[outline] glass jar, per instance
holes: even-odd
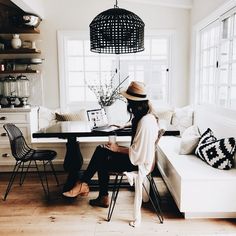
[[[0,78],[0,97],[3,97],[4,89],[4,78]]]
[[[29,79],[25,76],[23,75],[21,75],[17,77],[17,93],[19,98],[28,98],[30,95],[29,83]]]
[[[10,103],[10,105],[11,109],[12,107],[13,109],[16,104],[15,103],[17,96],[17,83],[15,77],[14,77],[10,75],[8,76],[6,76],[4,80],[4,93],[3,91],[4,97],[6,97],[9,103]]]
[[[27,101],[29,96],[30,96],[30,86],[29,81],[27,77],[23,75],[21,75],[17,77],[17,89],[18,97],[20,100],[22,105],[25,106],[27,105]]]
[[[17,84],[16,80],[14,76],[9,75],[4,78],[3,87],[3,95],[6,97],[17,97]]]

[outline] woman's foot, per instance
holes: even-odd
[[[129,225],[132,227],[139,227],[141,223],[141,220],[137,220],[129,222]]]
[[[95,199],[90,200],[89,203],[91,206],[96,206],[106,208],[110,207],[109,206],[109,196],[107,195],[103,196],[99,196]]]
[[[89,192],[89,187],[87,183],[84,182],[80,183],[82,182],[77,182],[74,187],[70,190],[66,192],[63,192],[63,195],[67,197],[76,197],[80,195],[81,196],[87,196]]]

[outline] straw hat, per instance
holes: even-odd
[[[143,101],[148,100],[145,87],[145,84],[141,82],[136,81],[132,81],[129,86],[127,90],[126,91],[122,91],[121,94],[122,95],[126,98],[130,100],[137,101]]]

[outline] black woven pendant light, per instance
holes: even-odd
[[[90,24],[90,37],[91,51],[93,52],[111,54],[118,54],[133,53],[140,52],[144,50],[144,28],[145,24],[137,15],[127,10],[117,7],[117,0],[116,1],[116,5],[111,9],[105,11],[96,16]]]

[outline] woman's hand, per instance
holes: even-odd
[[[105,144],[105,148],[106,148],[114,152],[118,152],[119,148],[119,145],[116,143],[107,142],[109,143]]]
[[[114,143],[108,142],[108,143],[104,145],[104,147],[113,152],[118,152],[124,154],[129,154],[129,148],[127,147],[120,146],[116,143]]]
[[[118,128],[119,129],[130,128],[131,126],[131,124],[132,123],[128,122],[124,124],[112,124],[109,126],[113,126]]]

